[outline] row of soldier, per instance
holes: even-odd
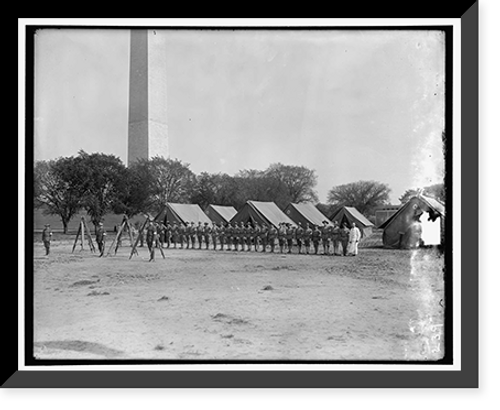
[[[299,222],[298,226],[287,223],[280,223],[278,228],[266,224],[235,222],[224,224],[195,223],[186,224],[173,222],[164,224],[159,222],[149,221],[142,235],[139,239],[142,247],[145,238],[151,254],[151,259],[154,259],[154,247],[197,249],[207,249],[211,247],[215,250],[249,251],[264,252],[269,248],[270,252],[291,253],[295,245],[299,253],[318,254],[322,244],[323,255],[357,255],[358,251],[357,247],[361,236],[359,229],[354,222],[350,227],[344,222],[341,228],[336,221],[332,225],[324,220],[321,228],[317,225],[303,224]]]

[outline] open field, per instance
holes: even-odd
[[[129,260],[130,247],[127,240],[116,255],[101,258],[78,245],[72,255],[73,235],[54,234],[50,257],[46,257],[38,234],[34,238],[34,356],[43,359],[118,359],[215,360],[322,360],[434,360],[443,357],[442,327],[444,310],[443,258],[433,250],[402,251],[363,247],[357,257],[338,257],[202,250],[164,249],[166,260],[157,252],[156,261],[150,263],[147,248],[138,248],[139,255]]]

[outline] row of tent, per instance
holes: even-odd
[[[344,222],[350,226],[354,221],[359,228],[363,237],[371,235],[375,226],[354,207],[343,207],[330,219],[323,214],[311,203],[290,204],[282,211],[274,202],[247,201],[240,211],[231,206],[210,205],[205,212],[196,204],[185,204],[167,203],[162,212],[155,219],[162,222],[173,222],[186,224],[191,222],[200,223],[226,223],[231,222],[273,225],[278,228],[279,224],[285,222],[295,226],[299,223],[322,226],[324,220],[330,225],[336,220],[341,227]],[[439,220],[441,232],[441,243],[443,243],[445,209],[443,204],[432,198],[420,194],[413,197],[407,202],[393,215],[377,228],[383,229],[382,241],[385,248],[409,248],[418,243],[421,233],[419,226],[422,215],[427,212],[427,219],[434,222]]]
[[[167,203],[163,210],[155,219],[164,223],[179,223],[186,224],[191,222],[198,223],[238,223],[264,224],[278,228],[280,223],[288,223],[296,227],[300,222],[305,227],[307,223],[311,226],[317,225],[322,226],[325,220],[331,226],[335,220],[341,225],[345,222],[350,226],[354,221],[360,229],[363,236],[369,236],[372,232],[374,225],[353,207],[344,207],[337,212],[331,220],[323,214],[311,203],[289,204],[283,211],[273,202],[247,201],[239,212],[232,206],[209,205],[205,212],[196,204],[189,204]]]

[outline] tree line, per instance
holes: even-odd
[[[130,216],[148,212],[154,215],[160,212],[166,202],[199,204],[204,210],[209,204],[230,205],[238,209],[249,199],[260,201],[271,201],[283,208],[291,202],[318,201],[317,193],[314,189],[317,183],[317,176],[315,171],[302,166],[285,165],[280,163],[271,164],[266,170],[241,170],[235,175],[203,172],[197,176],[190,168],[190,164],[174,159],[159,157],[138,160],[126,167],[120,159],[113,155],[80,151],[77,156],[63,157],[53,160],[36,162],[34,168],[34,208],[44,208],[45,213],[58,215],[61,219],[65,234],[71,218],[82,210],[86,211],[95,227],[106,213],[125,213]]]
[[[45,213],[57,215],[61,218],[65,234],[71,218],[82,210],[86,211],[95,227],[107,213],[125,214],[132,216],[146,212],[155,215],[160,212],[166,202],[199,204],[204,210],[209,204],[229,205],[239,209],[249,200],[275,202],[282,210],[290,203],[312,202],[329,218],[344,205],[353,206],[368,217],[372,215],[377,207],[389,203],[390,187],[386,184],[375,181],[361,181],[335,186],[329,191],[326,204],[318,203],[316,171],[302,166],[274,163],[264,170],[241,170],[234,175],[203,172],[197,175],[190,168],[190,164],[174,159],[159,157],[138,160],[126,167],[120,159],[113,155],[80,151],[77,156],[63,157],[48,161],[36,161],[34,168],[34,208],[43,208]],[[404,202],[417,190],[407,190],[400,200]],[[443,193],[442,185],[431,187],[433,192]]]

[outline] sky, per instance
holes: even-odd
[[[158,42],[166,54],[167,103],[169,156],[190,164],[193,172],[227,173],[232,175],[243,169],[265,169],[273,163],[304,166],[315,170],[318,177],[317,191],[321,202],[326,202],[328,190],[337,185],[363,180],[374,180],[388,184],[391,189],[391,202],[396,204],[405,190],[442,182],[444,165],[441,135],[444,125],[444,37],[440,31],[419,30],[235,30],[178,29],[156,31]],[[35,41],[35,113],[34,158],[40,160],[76,155],[80,149],[116,155],[127,163],[128,106],[130,29],[39,29]]]

